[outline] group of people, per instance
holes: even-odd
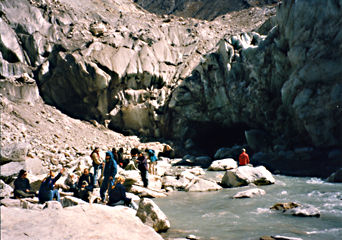
[[[67,184],[67,190],[73,192],[74,196],[82,199],[85,201],[89,201],[89,197],[96,185],[100,186],[100,196],[103,203],[105,202],[105,195],[108,190],[109,200],[107,204],[111,206],[120,205],[126,205],[136,209],[136,207],[131,199],[126,197],[126,191],[124,185],[125,178],[121,176],[115,178],[118,170],[118,165],[123,167],[129,165],[129,160],[123,160],[123,150],[116,151],[115,149],[106,152],[105,158],[104,162],[100,156],[98,147],[96,147],[90,155],[93,162],[92,166],[94,170],[94,174],[90,173],[88,168],[84,169],[77,182],[69,181]],[[19,198],[33,197],[38,196],[39,202],[42,203],[55,199],[60,202],[60,194],[57,188],[55,190],[55,184],[62,175],[65,170],[63,168],[56,177],[54,172],[50,171],[47,177],[43,179],[38,192],[32,191],[27,175],[27,171],[21,169],[17,178],[14,182],[14,197]],[[140,172],[144,187],[148,188],[148,172],[155,174],[156,172],[155,165],[158,158],[156,156],[154,150],[146,148],[144,152],[134,147],[130,152],[132,160]],[[250,163],[249,157],[244,148],[239,156],[239,165],[242,166]],[[97,184],[98,171],[101,170],[101,176]],[[150,165],[148,168],[148,158],[150,161]],[[146,153],[147,157],[143,154]]]
[[[118,152],[114,147],[111,151],[107,151],[104,160],[101,159],[99,148],[95,147],[90,156],[92,160],[92,165],[94,174],[92,174],[88,168],[84,169],[78,181],[74,181],[75,174],[69,174],[64,184],[60,185],[56,186],[56,183],[65,171],[64,167],[56,176],[54,171],[50,171],[47,177],[43,179],[38,192],[33,192],[27,177],[27,171],[23,170],[20,171],[17,178],[14,183],[14,197],[18,198],[33,197],[37,196],[40,203],[53,200],[60,201],[60,194],[57,187],[61,186],[65,191],[72,192],[74,196],[80,198],[85,201],[89,201],[90,196],[96,186],[100,186],[100,197],[102,202],[105,203],[105,197],[107,190],[109,200],[107,204],[111,206],[122,204],[136,208],[134,204],[130,199],[126,197],[126,191],[124,185],[125,178],[121,176],[115,178],[118,171],[118,165],[124,168],[129,164],[130,160],[123,158],[123,150],[121,147]],[[155,175],[155,166],[157,159],[154,150],[146,148],[144,152],[136,148],[133,148],[130,153],[134,164],[140,172],[144,187],[148,188],[148,171]],[[148,162],[147,158],[150,159],[150,167],[148,167]],[[99,173],[101,170],[101,176]]]

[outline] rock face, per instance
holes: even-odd
[[[133,0],[138,4],[149,11],[159,14],[173,14],[178,16],[200,18],[209,20],[214,18],[220,15],[224,15],[225,13],[233,11],[237,11],[253,6],[261,5],[269,3],[275,3],[279,1],[275,0],[265,0],[261,1],[249,0],[202,0],[198,1],[188,0],[174,0],[170,1],[156,0]]]
[[[174,135],[184,139],[192,138],[196,144],[201,143],[202,136],[210,136],[210,132],[205,130],[207,125],[216,126],[216,132],[234,133],[238,128],[240,133],[246,131],[246,136],[255,152],[264,152],[277,151],[275,146],[285,146],[285,149],[291,149],[295,146],[309,146],[314,148],[310,153],[311,164],[308,168],[314,168],[316,162],[323,161],[318,155],[328,158],[328,153],[323,151],[318,153],[315,149],[337,149],[341,147],[342,125],[338,122],[342,117],[341,103],[342,89],[339,76],[341,68],[337,67],[341,61],[341,52],[338,47],[342,42],[339,24],[341,13],[338,9],[341,3],[334,1],[310,3],[306,1],[284,1],[280,6],[276,16],[271,21],[274,27],[270,29],[267,36],[260,35],[256,32],[244,33],[220,41],[215,52],[206,55],[190,76],[185,79],[172,94],[169,106],[173,111],[172,115],[177,117],[170,128],[174,131]],[[284,152],[271,159],[279,159],[292,167],[298,162],[306,160],[295,154],[291,160]],[[341,166],[341,160],[334,162],[334,167],[326,172]],[[328,41],[319,41],[323,38],[332,40]],[[323,172],[321,165],[318,169]],[[187,129],[183,126],[192,126]]]
[[[255,167],[243,166],[235,169],[229,170],[228,169],[222,179],[221,183],[223,186],[232,187],[236,187],[248,185],[248,184],[253,183],[257,185],[263,185],[274,184],[275,180],[271,173],[264,167],[263,166]]]
[[[212,150],[223,145],[244,144],[246,140],[254,152],[278,153],[269,160],[287,162],[286,166],[296,169],[298,161],[303,161],[301,156],[290,157],[286,150],[293,151],[296,146],[315,149],[304,156],[309,159],[306,169],[313,168],[333,151],[341,147],[342,137],[342,127],[339,121],[342,117],[341,103],[342,89],[340,78],[341,51],[340,2],[332,0],[310,2],[303,0],[283,2],[278,9],[277,16],[269,20],[256,32],[250,32],[275,13],[274,8],[262,6],[227,14],[210,21],[183,18],[172,16],[159,17],[143,10],[131,1],[121,0],[109,0],[99,1],[5,0],[0,2],[2,13],[0,20],[0,64],[0,93],[33,102],[37,97],[37,86],[44,101],[77,118],[97,121],[115,130],[147,136],[170,138],[182,143],[182,147]],[[172,12],[184,5],[191,7],[190,1],[170,1],[159,5]],[[332,163],[317,167],[318,171],[328,174],[341,167],[339,159]],[[258,3],[272,3],[278,1],[242,1],[247,6],[254,6]],[[221,13],[217,10],[208,12],[209,19]],[[146,6],[153,1],[134,1]],[[205,9],[209,1],[202,0],[200,5]],[[37,82],[29,87],[31,79]],[[282,146],[279,154],[276,146]],[[308,175],[318,173],[308,171]]]

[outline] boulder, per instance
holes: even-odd
[[[199,167],[194,167],[192,168],[186,170],[186,171],[196,176],[205,175],[205,170],[204,172],[203,168]]]
[[[141,197],[158,198],[165,197],[167,196],[164,191],[159,190],[155,190],[147,188],[142,187],[140,186],[132,185],[129,191],[134,194],[139,195],[137,196]]]
[[[8,198],[12,196],[13,196],[13,188],[5,183],[3,180],[0,180],[0,199],[4,198]]]
[[[233,147],[229,148],[226,147],[218,149],[215,154],[214,157],[214,159],[221,159],[230,158],[234,158],[238,157],[241,152],[241,149],[247,147],[243,147],[238,145],[234,145]]]
[[[23,209],[17,209],[1,206],[1,227],[3,239],[22,239],[22,235],[32,239],[46,239],[46,236],[50,236],[51,239],[81,239],[85,237],[88,239],[113,239],[114,235],[116,240],[128,240],[132,239],[139,240],[162,240],[162,237],[158,234],[150,227],[143,224],[139,218],[135,216],[136,212],[132,209],[125,207],[122,208],[116,207],[115,208],[98,204],[86,204],[64,208],[59,210],[51,209],[47,209],[35,211]]]
[[[44,208],[45,209],[55,210],[59,210],[63,209],[63,208],[62,204],[58,201],[47,201],[46,203],[45,201]]]
[[[221,184],[223,186],[230,187],[234,187],[245,186],[251,183],[253,183],[257,185],[263,185],[274,184],[275,180],[271,173],[264,167],[263,166],[255,167],[246,166],[242,166],[235,169],[229,170],[228,169],[222,179]]]
[[[198,156],[200,157],[196,157],[193,163],[196,166],[200,166],[206,168],[212,163],[212,158],[208,156]]]
[[[265,195],[267,193],[264,190],[256,188],[252,188],[254,189],[251,189],[244,191],[239,192],[234,195],[233,198],[251,198],[257,196]]]
[[[320,213],[319,209],[316,208],[310,205],[301,205],[299,206],[286,211],[285,213],[288,214],[295,216],[304,217],[320,217]]]
[[[270,145],[269,140],[270,138],[267,133],[261,130],[257,129],[253,129],[251,130],[245,131],[245,135],[247,142],[248,146],[250,147],[256,152],[260,151],[264,151],[268,149]]]
[[[289,237],[280,235],[276,235],[274,236],[264,236],[260,237],[260,240],[304,240],[301,238],[293,237]]]
[[[230,158],[228,158],[226,159],[216,160],[212,162],[213,163],[209,166],[208,170],[213,171],[222,171],[236,168],[238,167],[237,163],[234,159]]]
[[[162,185],[164,189],[171,187],[173,189],[184,190],[185,188],[190,182],[191,181],[184,177],[183,177],[179,179],[173,176],[164,176],[162,179]]]
[[[16,177],[21,169],[25,169],[25,165],[24,162],[11,162],[0,166],[0,177],[6,181],[7,182]]]
[[[303,205],[293,202],[289,202],[285,203],[278,203],[274,205],[269,209],[274,210],[282,211],[285,214],[296,216],[305,217],[320,217],[320,211],[316,208],[310,205]]]
[[[28,157],[25,161],[26,170],[30,173],[34,175],[40,175],[45,173],[49,171],[48,170],[47,168],[42,166],[42,160],[38,158],[30,158]]]
[[[1,205],[5,206],[6,207],[15,207],[20,208],[21,206],[21,200],[19,199],[3,198],[5,199],[0,200]]]
[[[30,144],[21,142],[20,143],[16,143],[10,144],[1,148],[1,154],[0,158],[1,162],[18,161],[25,161],[28,151],[31,147]]]
[[[342,168],[340,168],[340,169],[330,175],[327,179],[328,182],[331,182],[342,183]]]
[[[185,187],[185,191],[190,192],[199,192],[216,191],[222,189],[221,185],[220,187],[216,182],[214,182],[204,179],[199,178],[195,178]]]
[[[156,170],[156,175],[161,176],[163,176],[168,169],[171,168],[171,164],[166,160],[162,160],[160,161],[161,160],[157,161]]]
[[[300,204],[293,202],[289,202],[285,203],[277,203],[273,205],[270,209],[272,210],[276,210],[283,211],[283,212],[287,210],[295,208],[299,206],[300,206]]]
[[[170,227],[170,223],[167,217],[166,216],[160,209],[151,199],[150,199],[145,198],[141,199],[139,203],[139,207],[137,212],[137,216],[142,220],[142,222],[149,226],[153,227],[154,230],[158,232],[162,232],[167,231]]]
[[[38,198],[36,198],[33,202],[32,199],[27,198],[25,199],[21,199],[21,206],[23,209],[40,210],[44,209],[45,205],[43,204],[39,204],[38,202]]]
[[[78,198],[71,196],[66,196],[61,199],[61,203],[63,207],[69,207],[78,205],[87,204],[88,204],[88,203],[79,198]]]

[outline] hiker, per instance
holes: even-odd
[[[137,160],[138,168],[140,171],[140,172],[144,187],[147,188],[148,186],[148,171],[147,160],[143,153],[140,151],[139,151],[136,153],[138,157]]]
[[[93,161],[94,175],[94,179],[95,183],[97,182],[98,170],[103,168],[103,162],[101,158],[100,159],[99,151],[99,147],[95,147],[95,148],[90,155],[90,156]]]
[[[246,153],[246,149],[244,148],[243,147],[241,151],[243,152],[239,155],[239,166],[243,166],[249,164],[250,162],[248,154]]]
[[[122,176],[118,176],[114,184],[109,191],[108,196],[109,194],[109,201],[107,205],[112,206],[123,205],[128,206],[136,210],[138,209],[137,205],[133,202],[131,198],[127,198],[126,195],[126,190],[124,186],[123,185],[125,181],[125,178]]]
[[[77,186],[78,191],[77,192],[75,196],[80,198],[83,200],[88,202],[90,193],[93,191],[94,187],[94,179],[93,174],[89,172],[89,169],[85,168],[82,175],[80,177]]]
[[[66,179],[64,183],[65,187],[67,188],[63,189],[68,192],[73,192],[74,194],[77,190],[77,181],[78,181],[77,177],[74,173],[70,173]]]
[[[120,165],[123,169],[125,169],[129,162],[129,160],[128,159],[124,159],[123,156],[123,148],[120,148],[117,153],[118,155],[118,161]]]
[[[119,163],[118,153],[116,149],[117,148],[112,148],[112,152],[115,160],[116,160],[117,165],[121,165]]]
[[[149,164],[149,173],[155,175],[156,173],[156,166],[158,158],[157,157],[155,154],[155,151],[152,149],[150,149],[146,148],[145,151],[147,154],[150,161]]]
[[[27,177],[27,170],[26,172],[23,168],[22,170],[20,170],[16,180],[14,182],[14,197],[17,198],[31,198],[35,197],[35,192],[32,191],[31,188],[29,181]]]
[[[103,203],[105,200],[105,194],[106,192],[114,183],[115,176],[117,172],[117,165],[113,155],[111,151],[107,151],[106,154],[105,164],[104,169],[104,178],[101,185],[100,190],[100,196]]]
[[[64,171],[64,167],[56,177],[55,178],[55,174],[51,169],[49,175],[43,180],[39,190],[38,198],[40,203],[43,203],[47,201],[52,201],[54,197],[58,201],[60,201],[60,195],[57,189],[54,189],[54,186],[56,182],[62,175]]]
[[[170,146],[166,144],[165,146],[164,144],[163,151],[161,152],[159,152],[158,157],[159,159],[159,157],[174,158],[175,153],[174,152],[174,151]]]

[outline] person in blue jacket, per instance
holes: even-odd
[[[57,201],[60,201],[60,195],[58,191],[58,189],[54,189],[54,186],[56,182],[62,175],[64,171],[64,167],[56,177],[55,178],[55,173],[52,171],[50,171],[49,175],[43,180],[39,190],[38,196],[39,200],[40,203],[44,203],[44,202],[53,200],[53,198],[56,198]]]
[[[104,178],[101,185],[100,190],[100,196],[103,203],[105,200],[105,194],[108,189],[113,186],[116,173],[117,173],[117,164],[113,154],[111,151],[107,151],[106,154],[104,171],[103,176],[104,174]]]
[[[114,184],[110,189],[108,194],[109,196],[109,201],[107,205],[112,206],[123,205],[128,206],[136,210],[138,209],[137,205],[133,202],[131,198],[126,197],[126,190],[124,186],[125,178],[122,176],[118,176]]]
[[[156,166],[158,158],[157,157],[154,150],[152,149],[150,149],[146,148],[145,151],[147,154],[150,161],[149,166],[149,173],[155,175],[156,173]]]

